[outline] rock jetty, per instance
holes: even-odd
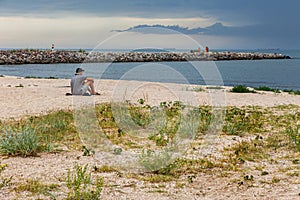
[[[255,53],[233,52],[95,52],[75,51],[59,50],[55,51],[47,50],[29,50],[0,50],[0,65],[32,64],[44,64],[67,63],[81,63],[85,62],[89,63],[106,62],[143,62],[188,61],[208,61],[231,60],[249,60],[272,59],[290,59],[291,57],[282,54],[272,53]]]

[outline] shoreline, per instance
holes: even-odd
[[[21,49],[19,50],[0,50],[0,65],[10,65],[33,64],[48,64],[71,63],[83,63],[128,62],[164,62],[187,61],[219,61],[242,60],[251,60],[274,59],[291,59],[291,57],[287,55],[275,53],[263,53],[241,52],[168,52],[86,52],[83,50],[79,51],[61,50],[49,50]]]
[[[286,92],[278,93],[263,91],[256,93],[233,93],[229,91],[233,87],[223,86],[220,88],[211,88],[208,86],[178,84],[172,83],[146,82],[137,81],[103,80],[97,79],[95,83],[96,90],[101,94],[100,96],[82,97],[83,100],[88,101],[94,104],[115,102],[119,100],[128,100],[135,104],[139,98],[144,98],[149,105],[159,105],[160,102],[167,101],[180,101],[188,105],[198,106],[201,105],[214,105],[220,102],[225,106],[237,106],[235,107],[252,106],[270,107],[291,104],[300,106],[300,97]],[[12,77],[6,76],[0,78],[0,87],[1,91],[0,96],[2,100],[2,108],[0,112],[0,119],[3,120],[13,118],[21,118],[25,116],[45,114],[52,111],[73,109],[74,101],[78,97],[69,96],[65,96],[66,92],[70,92],[70,79],[27,79],[19,77]],[[215,102],[211,101],[215,98]]]

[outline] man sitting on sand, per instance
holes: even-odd
[[[89,78],[83,75],[84,70],[81,68],[77,68],[76,71],[75,75],[71,80],[71,91],[72,95],[100,95],[99,93],[95,91],[94,86],[94,80],[93,78]]]

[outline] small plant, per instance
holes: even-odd
[[[286,92],[290,94],[296,95],[300,95],[300,91],[298,90],[292,90],[284,89],[283,92]]]
[[[123,151],[122,148],[115,148],[113,152],[115,155],[121,155],[122,151]]]
[[[263,91],[270,91],[276,93],[280,93],[280,90],[278,89],[271,88],[267,86],[259,86],[261,87],[257,87],[253,88],[256,90]]]
[[[190,175],[186,178],[188,179],[188,183],[193,183],[193,179],[197,178],[196,177],[195,175]]]
[[[133,122],[137,125],[144,128],[150,123],[150,115],[151,107],[148,105],[144,105],[145,101],[143,99],[139,99],[138,101],[141,106],[137,106],[130,104],[129,107],[129,113]]]
[[[140,156],[139,161],[144,168],[148,171],[156,171],[166,166],[171,160],[171,156],[168,152],[164,152],[156,153],[154,151],[147,149],[149,150],[144,150],[144,148]]]
[[[20,88],[23,88],[25,86],[22,84],[20,84],[14,87]]]
[[[199,117],[200,122],[199,123],[198,131],[202,133],[208,130],[209,126],[211,123],[214,117],[212,113],[212,108],[208,106],[201,106],[199,109],[194,111],[194,112],[199,113],[200,116]]]
[[[173,140],[179,128],[180,122],[182,116],[181,115],[182,112],[185,107],[180,101],[170,101],[168,102],[162,102],[160,103],[160,107],[165,114],[166,115],[166,119],[164,124],[162,128],[157,132],[149,136],[148,138],[156,143],[157,146],[165,146],[169,143],[174,141]]]
[[[295,126],[297,127],[288,127],[286,130],[287,135],[288,135],[296,146],[299,151],[300,151],[300,135],[299,131],[300,125]]]
[[[280,179],[277,177],[275,175],[272,179],[272,183],[275,183],[273,184],[278,183],[280,182]]]
[[[105,173],[118,172],[118,170],[113,167],[105,165],[99,167],[95,166],[94,165],[93,170],[96,172],[101,173]]]
[[[26,127],[17,132],[17,130],[10,129],[12,130],[6,130],[4,135],[1,137],[0,142],[0,151],[2,154],[15,156],[19,156],[19,155],[24,157],[29,156],[33,156],[37,154],[41,149],[41,147],[39,143],[39,139],[34,129],[27,127]]]
[[[93,156],[95,153],[95,151],[91,149],[86,147],[87,146],[82,146],[83,156]]]
[[[51,76],[49,77],[45,78],[47,79],[58,79],[58,78]]]
[[[44,184],[40,182],[37,180],[26,180],[26,183],[22,184],[19,184],[15,189],[16,192],[27,191],[31,193],[32,195],[36,195],[43,194],[43,195],[53,197],[51,198],[55,199],[55,197],[51,192],[56,190],[58,187],[58,185],[56,184]]]
[[[40,79],[42,77],[32,76],[26,76],[23,78],[28,79]]]
[[[231,90],[231,92],[238,93],[257,93],[254,91],[247,88],[249,87],[242,85],[238,85],[234,86]]]
[[[197,86],[193,88],[190,90],[196,92],[201,92],[205,91],[201,86]]]
[[[206,89],[211,90],[223,90],[226,88],[219,86],[207,86]]]
[[[10,185],[12,179],[12,175],[10,178],[3,178],[1,174],[2,174],[2,172],[6,169],[7,165],[5,164],[1,164],[0,167],[0,189],[6,186]]]
[[[231,160],[227,162],[230,162],[234,164],[241,163],[245,163],[245,161],[249,161],[253,162],[268,157],[268,153],[267,155],[264,148],[264,142],[256,139],[253,140],[249,141],[242,141],[238,143],[234,146],[227,150],[229,150],[234,151],[232,152],[234,153],[229,155],[230,159]]]
[[[95,181],[92,180],[91,173],[88,172],[88,165],[83,166],[85,167],[80,166],[76,163],[73,168],[73,171],[69,170],[68,172],[67,179],[67,186],[69,190],[68,196],[67,199],[70,200],[85,200],[96,199],[100,199],[100,197],[103,185],[103,179],[99,178]]]
[[[269,174],[270,173],[266,171],[262,171],[261,174],[261,176],[264,176]]]
[[[253,175],[246,175],[242,178],[244,178],[244,181],[254,181],[254,179]]]

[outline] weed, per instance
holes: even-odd
[[[243,177],[244,181],[254,181],[254,176],[252,175],[246,175]]]
[[[140,179],[147,182],[154,183],[159,183],[173,181],[174,179],[175,178],[169,175],[157,174],[148,174],[148,175],[140,177],[138,178]]]
[[[223,127],[223,130],[226,134],[231,135],[238,135],[240,136],[247,132],[252,133],[261,132],[264,124],[264,118],[262,111],[260,111],[255,107],[245,109],[234,107],[231,107],[227,108],[225,119],[225,123]]]
[[[28,79],[41,79],[43,77],[33,76],[26,76],[23,78]]]
[[[201,92],[206,91],[202,88],[204,87],[198,86],[196,86],[192,88],[191,91],[197,92]]]
[[[219,86],[207,86],[206,89],[211,90],[223,90],[226,88]]]
[[[288,127],[286,130],[287,135],[288,135],[296,146],[296,147],[300,152],[300,135],[299,131],[300,125],[299,125],[292,127]]]
[[[300,159],[296,159],[292,160],[292,163],[295,164],[300,164]]]
[[[283,92],[286,92],[290,94],[296,95],[300,95],[300,91],[298,90],[292,90],[284,89]]]
[[[171,160],[171,155],[167,151],[163,152],[154,152],[154,151],[149,149],[147,150],[143,149],[141,154],[139,157],[139,161],[142,166],[148,171],[156,171],[166,166]]]
[[[253,90],[248,89],[248,87],[243,85],[242,85],[238,85],[234,86],[231,90],[231,92],[238,93],[257,93]]]
[[[193,183],[193,179],[195,179],[197,177],[193,175],[190,175],[186,178],[188,179],[188,183]]]
[[[219,167],[218,165],[207,159],[182,159],[178,158],[165,167],[156,172],[159,174],[168,175],[170,175],[174,177],[178,177],[182,174],[196,174],[205,170],[209,169],[209,170],[215,167]]]
[[[58,187],[58,185],[56,184],[44,184],[40,182],[37,180],[33,180],[29,179],[31,180],[26,180],[26,183],[22,184],[19,184],[14,190],[17,192],[26,191],[31,192],[32,195],[44,194],[42,195],[53,197],[51,198],[55,199],[55,197],[51,192],[56,190]]]
[[[39,138],[36,133],[36,130],[29,127],[25,127],[20,130],[6,130],[3,136],[1,137],[0,142],[0,151],[2,154],[15,156],[19,156],[19,155],[24,157],[29,156],[33,156],[37,154],[42,148],[40,144],[39,143]]]
[[[234,164],[239,163],[243,163],[246,161],[255,161],[260,159],[267,158],[268,156],[265,151],[264,146],[264,142],[256,139],[249,141],[244,141],[240,142],[234,146],[227,150],[233,151],[233,154],[230,155],[231,160],[229,161]]]
[[[274,176],[273,177],[271,182],[275,184],[275,183],[279,183],[280,181],[280,179],[278,177]]]
[[[87,146],[83,146],[82,148],[83,154],[83,156],[91,156],[95,154],[95,151],[91,149],[86,147]]]
[[[261,174],[261,176],[264,176],[269,174],[270,173],[266,171],[262,171]]]
[[[1,164],[0,167],[0,191],[1,189],[2,188],[6,186],[9,186],[11,182],[12,178],[12,175],[10,178],[6,178],[2,177],[2,172],[6,169],[7,165],[5,164]]]
[[[20,88],[23,88],[25,86],[22,84],[20,84],[14,87]]]
[[[198,110],[194,110],[194,112],[199,113],[199,121],[198,131],[201,133],[203,133],[208,130],[209,126],[211,123],[214,117],[212,113],[212,108],[209,106],[200,106]]]
[[[280,90],[278,89],[271,88],[267,86],[259,86],[261,87],[257,87],[253,88],[256,90],[263,91],[270,91],[276,93],[280,93]]]
[[[118,170],[110,166],[104,165],[100,167],[94,166],[93,169],[94,171],[100,173],[105,173],[118,172]]]
[[[69,170],[68,169],[67,182],[67,186],[69,190],[68,196],[67,199],[70,200],[83,200],[96,199],[100,199],[100,197],[103,185],[103,179],[101,178],[97,178],[97,180],[93,182],[91,175],[92,174],[87,171],[88,165],[83,166],[85,167],[80,166],[76,163],[73,168],[73,171]]]
[[[135,106],[131,104],[130,104],[129,108],[129,112],[132,120],[133,120],[135,124],[144,128],[149,124],[150,120],[150,108],[152,108],[148,105],[143,105],[145,100],[141,99],[140,98],[139,103],[144,106]]]
[[[149,136],[149,139],[154,141],[155,142],[157,146],[165,146],[169,143],[172,142],[179,128],[180,123],[181,119],[181,114],[185,106],[180,102],[178,101],[173,102],[169,101],[171,102],[162,102],[161,101],[160,106],[163,110],[166,116],[165,124],[164,125],[158,132],[153,134]]]

